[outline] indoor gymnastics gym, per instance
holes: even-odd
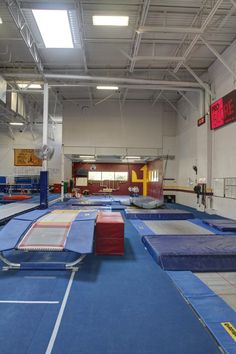
[[[236,0],[188,0],[184,1],[160,0],[64,0],[60,1],[2,0],[0,4],[0,311],[0,354],[236,354],[236,165],[235,161],[236,135]]]

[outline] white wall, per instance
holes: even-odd
[[[236,163],[235,159],[236,143],[236,124],[235,122],[214,131],[209,131],[209,122],[201,127],[196,127],[197,120],[201,115],[201,109],[196,111],[182,99],[178,102],[178,108],[182,113],[187,115],[187,120],[183,121],[180,116],[178,117],[177,138],[177,143],[178,159],[177,157],[178,173],[177,182],[179,185],[183,184],[187,189],[188,185],[187,181],[188,177],[194,178],[194,172],[190,170],[193,163],[198,166],[198,177],[207,177],[208,187],[212,187],[212,179],[226,177],[236,177]],[[225,95],[236,88],[235,81],[233,77],[223,65],[222,63],[216,60],[213,65],[209,68],[207,77],[211,85],[211,90],[213,91],[215,100]],[[236,200],[225,198],[213,197],[213,201],[212,208],[215,213],[229,217],[236,218]],[[236,73],[236,41],[223,54],[224,59]],[[184,193],[177,193],[177,201],[190,206],[196,207],[196,199],[195,195]],[[199,96],[195,98],[191,97],[192,102],[200,108]],[[192,95],[188,94],[189,98]]]
[[[152,106],[150,102],[136,101],[127,101],[121,110],[118,101],[111,100],[89,108],[87,101],[78,105],[69,103],[65,103],[63,117],[64,121],[63,128],[63,142],[66,152],[71,151],[71,153],[101,153],[101,155],[118,153],[123,149],[128,148],[130,155],[132,152],[137,154],[146,151],[148,156],[151,151],[155,155],[158,148],[162,148],[163,141],[162,136],[174,135],[175,131],[175,114],[164,111],[164,104],[158,104]],[[96,147],[96,151],[93,151],[94,147]]]
[[[17,148],[27,149],[38,148],[42,146],[42,126],[35,126],[33,131],[34,131],[35,138],[34,140],[31,133],[28,129],[24,132],[20,132],[19,127],[13,129],[15,140],[10,137],[9,132],[4,126],[0,126],[0,175],[5,176],[10,176],[12,182],[13,180],[13,176],[18,175],[22,175],[39,174],[41,167],[14,167],[14,149]],[[56,125],[54,130],[54,134],[55,140],[48,140],[48,145],[54,147],[54,154],[52,158],[48,163],[49,175],[49,184],[60,183],[61,179],[61,152],[62,130],[62,125]],[[68,165],[66,169],[69,169]]]

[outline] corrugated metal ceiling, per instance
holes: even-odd
[[[102,0],[98,1],[92,0],[74,1],[66,0],[60,1],[60,7],[70,9],[72,27],[76,44],[75,49],[65,50],[45,49],[44,45],[31,11],[35,7],[46,7],[50,6],[57,7],[57,1],[18,0],[26,20],[32,32],[41,57],[45,72],[50,72],[98,75],[107,76],[143,78],[150,79],[161,79],[166,78],[171,79],[167,71],[175,68],[177,62],[166,60],[149,60],[136,61],[133,72],[130,72],[130,62],[122,51],[132,56],[134,45],[137,38],[136,31],[139,27],[141,12],[147,0]],[[216,1],[194,0],[183,1],[167,0],[151,0],[146,19],[145,26],[201,27],[209,14]],[[0,33],[0,70],[4,72],[12,72],[18,68],[17,73],[31,70],[35,71],[35,64],[7,8],[6,2],[0,2],[0,15],[3,21]],[[136,55],[149,56],[182,56],[194,37],[194,34],[154,32],[142,33],[139,49]],[[231,0],[225,0],[221,4],[212,19],[204,34],[204,38],[210,42],[220,54],[236,39],[236,5],[234,12]],[[215,56],[199,41],[187,59],[188,65],[199,75],[206,71],[209,66],[214,62]],[[92,25],[92,16],[97,14],[110,15],[129,15],[129,26],[124,28],[106,27],[96,27]],[[60,88],[59,90],[64,98],[88,98],[88,89]],[[156,90],[132,90],[126,94],[126,99],[152,99]],[[178,72],[180,80],[195,81],[192,77],[182,66]],[[166,96],[175,101],[179,98],[178,94],[166,91]],[[95,99],[107,95],[98,92],[92,87],[92,94]],[[200,14],[193,25],[193,21],[198,12]]]

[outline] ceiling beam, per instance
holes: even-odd
[[[230,67],[222,56],[216,51],[214,47],[213,47],[202,37],[200,37],[202,41],[206,46],[218,59],[224,66],[233,76],[236,80],[236,72]]]
[[[203,23],[201,27],[202,33],[204,33],[207,27],[211,21],[220,5],[222,4],[223,0],[217,0],[215,4],[206,18]],[[186,60],[188,57],[195,45],[199,39],[200,38],[200,34],[196,34],[192,41],[189,45],[185,51],[183,55]],[[182,62],[179,62],[174,70],[175,74],[183,64],[183,60]]]
[[[210,97],[213,97],[213,93],[212,92],[208,87],[209,86],[205,84],[192,69],[185,63],[183,63],[184,66],[187,70],[196,80],[201,86],[206,91],[212,96]]]
[[[86,73],[88,73],[87,57],[86,52],[84,41],[84,29],[83,10],[82,5],[80,0],[78,0],[74,2],[76,10],[76,14],[77,22],[79,30],[79,35],[81,47],[81,51],[83,59],[84,67]],[[88,92],[89,98],[91,105],[93,105],[93,99],[92,92],[90,88],[88,88]]]
[[[137,31],[139,33],[155,32],[170,33],[189,33],[193,34],[198,33],[196,34],[201,34],[203,33],[203,29],[202,28],[188,27],[181,27],[175,26],[177,27],[167,26],[140,26]]]
[[[161,97],[163,97],[166,102],[173,108],[173,110],[185,120],[186,120],[186,118],[177,108],[167,97],[162,94],[161,93]]]
[[[27,47],[34,61],[39,72],[43,75],[43,66],[42,61],[39,54],[36,43],[27,23],[24,15],[21,9],[17,0],[5,0],[6,5],[10,14],[14,21]]]

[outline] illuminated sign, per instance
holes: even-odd
[[[236,89],[225,96],[219,99],[210,106],[210,121],[211,129],[216,129],[236,120]]]
[[[200,126],[204,124],[205,124],[206,120],[204,115],[203,117],[199,118],[197,122],[197,125]]]

